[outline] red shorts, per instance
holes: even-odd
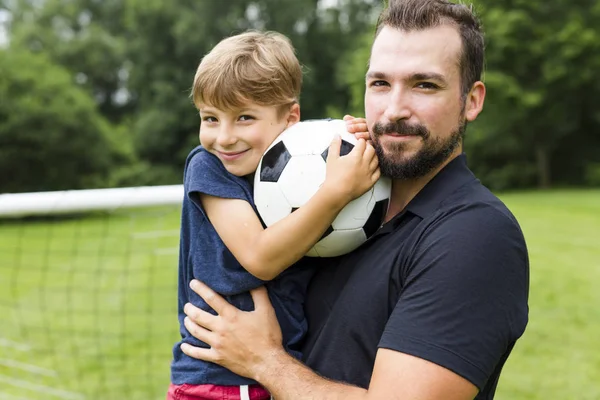
[[[260,385],[228,386],[208,385],[194,385],[186,384],[178,385],[170,384],[167,396],[167,400],[270,400],[271,396],[269,392]]]

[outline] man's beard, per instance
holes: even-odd
[[[411,125],[401,120],[396,122],[385,125],[377,123],[373,126],[373,135],[372,142],[379,160],[379,165],[382,175],[397,180],[408,180],[423,177],[446,162],[461,143],[465,133],[467,124],[465,120],[460,121],[458,126],[448,138],[431,138],[431,134],[425,126],[419,124]],[[382,134],[391,134],[412,135],[421,137],[423,144],[421,149],[411,158],[402,157],[408,146],[404,142],[389,141],[385,152],[380,140]]]

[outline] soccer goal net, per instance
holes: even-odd
[[[178,337],[176,309],[178,247],[181,201],[183,194],[182,186],[149,187],[0,195],[0,399],[91,399],[95,400],[164,399],[169,381],[170,350]]]

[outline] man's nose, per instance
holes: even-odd
[[[410,93],[405,90],[401,88],[395,88],[392,92],[384,114],[387,120],[391,121],[406,120],[410,118],[412,114],[410,106]]]

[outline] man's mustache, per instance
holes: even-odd
[[[373,132],[375,136],[379,136],[385,134],[391,134],[406,135],[419,136],[425,139],[428,138],[430,134],[428,130],[425,126],[418,124],[412,125],[405,122],[406,121],[400,121],[392,122],[385,125],[381,123],[375,123],[373,127]]]

